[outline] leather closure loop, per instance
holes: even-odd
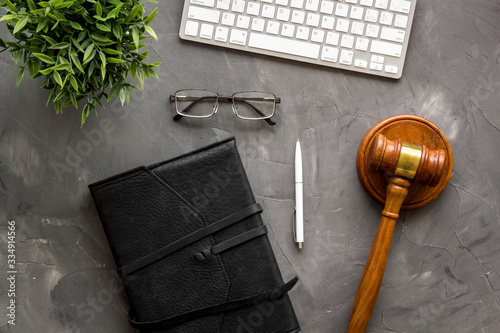
[[[194,255],[195,261],[201,261],[212,258],[216,255],[222,252],[230,249],[241,244],[251,240],[257,237],[267,234],[268,231],[266,226],[263,225],[246,232],[215,245],[209,249],[206,249],[201,252]]]
[[[116,271],[122,276],[125,276],[143,268],[195,242],[216,232],[232,225],[254,214],[262,212],[262,208],[259,203],[255,203],[237,212],[211,224],[188,235],[156,251],[120,268]]]

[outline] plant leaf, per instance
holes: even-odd
[[[56,62],[50,57],[44,54],[40,53],[33,53],[34,56],[43,61],[46,63],[51,64],[55,64]]]
[[[34,0],[28,0],[27,3],[28,3],[28,7],[30,11],[36,10],[36,6],[34,2],[32,1]]]
[[[78,23],[73,21],[70,21],[70,23],[71,27],[77,30],[83,30],[82,26]]]
[[[57,41],[56,41],[52,38],[46,35],[42,35],[42,37],[46,40],[52,45],[58,44],[57,43]]]
[[[96,43],[99,45],[104,45],[102,46],[109,45],[117,43],[108,38],[101,35],[93,34],[91,34],[91,37],[94,41]]]
[[[47,75],[53,72],[53,68],[45,68],[47,69],[40,70],[39,73],[41,73],[43,75]]]
[[[107,25],[99,23],[96,23],[96,26],[99,30],[107,32],[110,32],[111,30]]]
[[[102,51],[108,54],[115,55],[122,55],[122,52],[118,51],[114,49],[107,48],[103,48]]]
[[[135,80],[136,71],[137,67],[137,63],[135,59],[134,59],[131,64],[131,71],[132,79]]]
[[[67,42],[59,42],[61,43],[54,44],[49,47],[49,49],[60,49],[58,50],[68,48],[70,44]]]
[[[101,51],[99,51],[99,56],[102,64],[106,65],[106,58],[105,54]]]
[[[142,7],[142,4],[138,4],[137,6],[132,9],[128,15],[125,20],[125,23],[129,23],[130,22],[136,17],[139,12],[139,11]]]
[[[17,88],[20,84],[24,76],[24,68],[21,68],[18,74],[16,82],[16,86]]]
[[[14,12],[14,13],[18,13],[18,9],[12,4],[10,0],[5,0],[6,3],[10,10]]]
[[[98,2],[96,2],[94,6],[96,10],[96,13],[98,16],[102,16],[102,7],[100,3]]]
[[[29,18],[29,16],[25,15],[22,19],[18,21],[15,27],[14,26],[13,34],[15,34],[25,27],[28,22]]]
[[[94,50],[95,44],[93,44],[93,43],[89,45],[85,51],[83,61],[84,64],[93,58],[90,58],[91,55]]]
[[[144,27],[145,29],[151,36],[152,37],[156,40],[158,40],[157,36],[153,29],[149,26],[145,25]]]
[[[75,79],[73,75],[69,75],[69,80],[71,85],[74,89],[77,93],[78,91],[78,83],[76,79]]]
[[[76,55],[72,53],[71,52],[70,57],[73,63],[77,68],[80,72],[84,74],[85,73],[81,63],[77,55]]]
[[[135,24],[132,28],[132,35],[133,39],[136,49],[140,48],[139,47],[139,30],[137,26]]]
[[[53,74],[53,76],[57,84],[58,83],[62,88],[63,84],[60,74],[56,71],[54,71]]]
[[[156,7],[148,16],[145,22],[146,26],[147,25],[152,22],[156,15],[157,9]]]
[[[115,64],[119,63],[122,63],[127,62],[125,60],[116,58],[108,57],[107,59],[106,57],[106,61],[109,63],[113,63]]]

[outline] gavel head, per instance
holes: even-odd
[[[430,150],[424,145],[419,145],[403,142],[399,139],[391,141],[381,134],[377,134],[374,138],[370,150],[368,158],[368,169],[376,171],[384,171],[393,176],[398,176],[406,178],[410,180],[421,182],[432,187],[436,186],[439,182],[444,172],[446,159],[446,154],[444,150]]]

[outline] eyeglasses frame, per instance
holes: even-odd
[[[174,95],[170,95],[170,101],[175,102],[176,114],[173,119],[176,121],[183,117],[194,118],[207,118],[212,116],[217,113],[220,101],[232,103],[232,110],[236,117],[245,120],[255,121],[258,120],[263,120],[272,126],[276,124],[270,118],[275,115],[276,105],[281,102],[280,98],[273,94],[268,92],[251,90],[235,92],[230,96],[220,96],[217,92],[207,89],[183,89],[176,91]],[[237,111],[237,107],[234,101],[239,99],[233,96],[243,93],[262,93],[272,95],[274,104],[272,112],[270,115],[259,118],[252,118],[241,116]],[[198,116],[181,113],[183,111],[188,110],[198,102],[205,98],[215,98],[215,102],[211,114],[208,115]],[[191,91],[189,90],[203,91],[212,93],[216,96],[204,96],[199,98],[193,99],[193,102],[181,111],[179,111],[178,100],[176,96],[178,92]],[[246,101],[249,98],[245,98],[240,101],[246,103],[255,111],[259,114],[263,113],[254,106]]]

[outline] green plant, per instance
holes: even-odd
[[[148,51],[139,54],[139,49],[149,44],[140,43],[148,34],[157,40],[155,32],[149,25],[156,15],[156,8],[146,16],[143,4],[138,0],[52,0],[48,1],[24,0],[0,0],[0,6],[7,12],[0,16],[0,21],[6,21],[8,29],[16,41],[5,41],[0,38],[0,53],[8,49],[16,66],[22,60],[18,67],[17,86],[21,83],[27,66],[31,78],[46,76],[42,88],[50,90],[47,105],[52,102],[57,113],[62,113],[63,108],[72,105],[78,109],[78,100],[86,98],[86,102],[83,108],[81,120],[82,125],[92,111],[96,112],[96,104],[103,106],[100,100],[104,97],[108,102],[114,95],[123,104],[130,99],[130,88],[140,89],[127,81],[129,71],[134,81],[136,76],[142,89],[145,78],[158,77],[153,68],[161,63],[144,63],[148,56]],[[156,0],[146,0],[155,4]]]

